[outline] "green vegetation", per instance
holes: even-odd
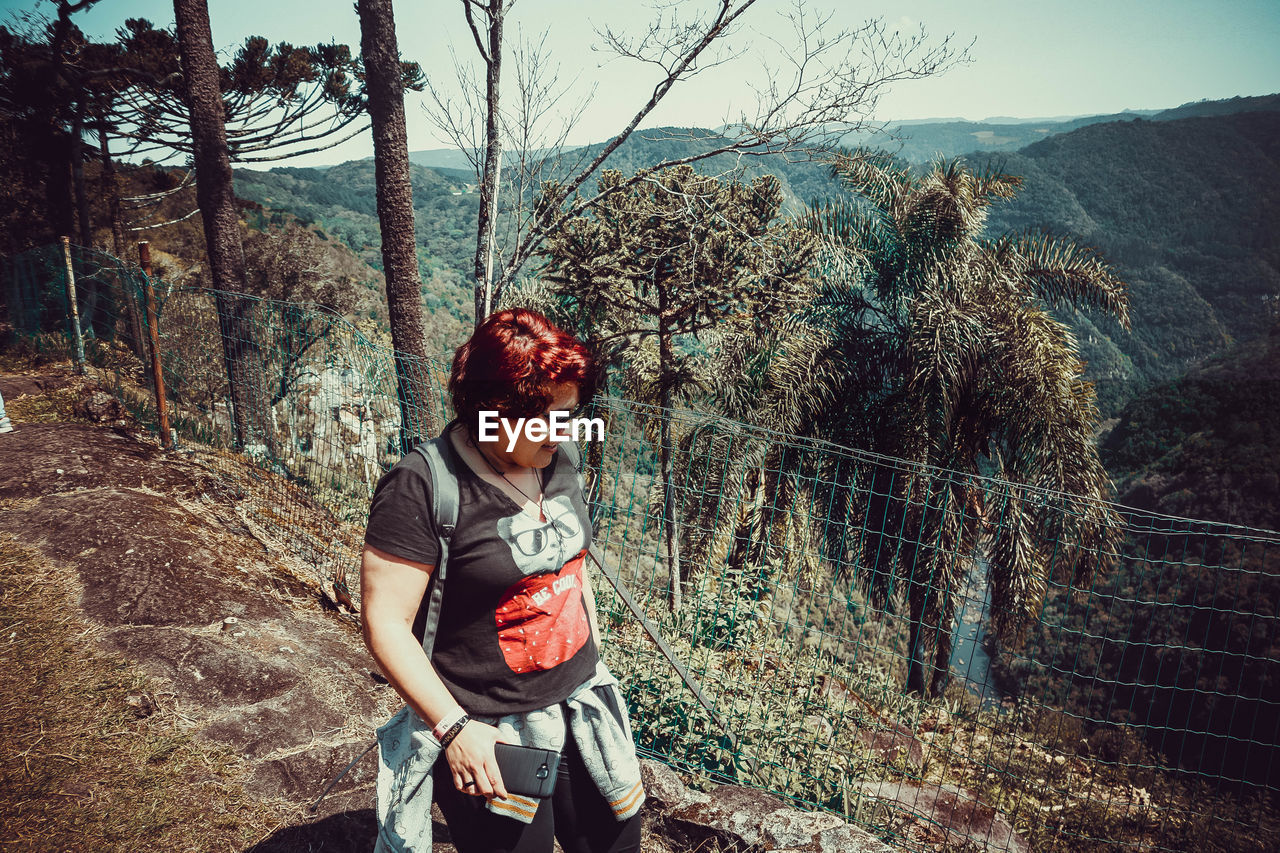
[[[740,741],[738,756],[614,608],[610,654],[637,705],[640,740],[697,770],[774,789],[897,835],[904,820],[852,787],[851,780],[963,785],[1005,812],[1036,849],[1083,850],[1103,841],[1239,849],[1276,841],[1275,804],[1252,797],[1258,786],[1276,787],[1277,612],[1280,590],[1275,544],[1216,524],[1152,528],[1137,515],[1116,545],[1110,510],[1036,502],[1026,485],[1098,498],[1106,491],[1093,440],[1096,411],[1071,338],[1047,311],[1070,323],[1108,413],[1153,381],[1175,377],[1238,340],[1239,351],[1136,398],[1102,448],[1126,501],[1163,512],[1279,527],[1277,400],[1272,306],[1280,288],[1280,114],[1269,98],[1233,107],[1190,105],[1154,121],[1081,121],[1071,134],[1018,126],[955,126],[949,145],[1014,146],[1019,132],[1049,136],[1018,153],[912,171],[882,156],[842,164],[855,198],[815,210],[808,223],[823,239],[821,289],[798,288],[814,246],[775,215],[837,192],[825,167],[771,156],[709,159],[698,170],[738,177],[729,207],[701,203],[694,169],[650,177],[670,198],[621,195],[549,239],[562,303],[582,311],[584,335],[632,344],[616,357],[621,385],[807,437],[896,455],[903,467],[859,466],[764,437],[722,433],[690,414],[651,418],[626,437],[625,453],[590,461],[625,472],[595,486],[610,523],[641,519],[625,562],[638,584],[680,589],[682,575],[696,604],[664,623],[680,652],[715,689]],[[395,392],[377,350],[386,321],[371,160],[327,168],[237,172],[254,294],[320,303],[330,314],[274,306],[254,318],[271,336],[263,362],[282,444],[276,460],[297,486],[358,527],[363,498],[396,444]],[[65,591],[39,589],[40,571],[0,542],[0,626],[18,631],[10,589],[37,590],[28,613],[42,636],[0,661],[11,705],[37,682],[55,685],[33,716],[58,734],[47,742],[14,707],[4,717],[3,803],[15,841],[75,825],[68,803],[96,799],[87,839],[109,849],[160,843],[244,846],[246,830],[272,818],[237,794],[234,775],[177,733],[130,718],[118,695],[147,690],[114,659],[94,657],[73,673]],[[412,169],[419,261],[436,344],[452,348],[468,330],[477,199],[464,172]],[[207,299],[178,290],[164,304],[175,422],[191,440],[225,433],[225,381],[207,355],[218,331]],[[135,196],[170,193],[138,218],[153,240],[158,270],[171,286],[206,283],[205,247],[184,171],[130,166],[114,179],[89,162],[82,178]],[[947,681],[956,592],[982,542],[990,545],[999,673],[1016,703],[990,710]],[[0,151],[16,177],[0,192],[0,220],[10,255],[71,230],[64,162],[44,163],[6,115]],[[602,180],[715,144],[714,133],[663,128],[635,136],[616,152]],[[136,372],[137,366],[90,311],[90,361]],[[769,309],[737,310],[730,295],[755,303],[780,277],[752,268],[759,254],[797,263]],[[903,736],[923,752],[918,762],[866,739],[867,732]],[[95,201],[85,242],[109,242],[108,211]],[[108,277],[88,277],[84,293],[109,315]],[[1018,236],[1043,229],[1098,248],[1115,269],[1065,239]],[[1117,278],[1128,283],[1135,332],[1126,334]],[[46,333],[61,323],[57,295],[46,293]],[[665,284],[645,252],[678,273],[660,305]],[[808,299],[809,313],[789,316],[782,303]],[[182,786],[194,774],[216,797]],[[1195,774],[1223,780],[1207,793]],[[1014,485],[981,486],[992,472]]]
[[[546,278],[570,326],[622,371],[621,385],[628,398],[670,410],[680,399],[689,400],[709,384],[706,365],[676,345],[681,335],[698,339],[731,324],[757,334],[771,324],[771,317],[795,310],[811,288],[807,273],[817,251],[816,237],[777,220],[783,199],[778,180],[766,175],[747,185],[698,175],[690,166],[679,166],[607,196],[586,215],[576,216],[548,241]],[[660,456],[671,610],[681,609],[681,583],[688,578],[680,563],[672,463],[671,418],[662,415],[654,437]],[[623,174],[609,169],[600,177],[601,190],[623,186]],[[558,188],[550,185],[546,192],[554,202]]]
[[[446,177],[436,170],[411,165],[415,223],[424,303],[433,326],[430,337],[440,349],[459,345],[470,327],[471,297],[468,278],[474,247],[474,224],[478,208],[478,197],[466,191],[467,185],[456,177]],[[314,225],[350,249],[363,262],[377,271],[382,269],[381,242],[374,185],[373,160],[352,161],[326,169],[280,168],[265,172],[238,169],[235,173],[237,194],[273,212],[285,212],[298,218],[303,225]],[[379,284],[380,319],[386,320],[385,297]]]
[[[1280,334],[1235,349],[1178,380],[1158,385],[1130,403],[1102,445],[1103,459],[1119,476],[1120,500],[1138,510],[1130,517],[1119,569],[1097,583],[1088,598],[1070,597],[1065,589],[1052,589],[1043,616],[1024,649],[1007,650],[998,664],[1009,689],[1046,694],[1088,734],[1099,721],[1124,724],[1173,767],[1227,780],[1218,784],[1228,790],[1280,785],[1278,750],[1273,735],[1280,723],[1273,699],[1280,688],[1280,648],[1274,626],[1280,607],[1280,546],[1274,537],[1233,526],[1280,529],[1280,429],[1275,422],[1280,406]],[[1143,509],[1188,518],[1218,518],[1221,523],[1145,517]]]
[[[1095,125],[1052,138],[1002,158],[974,158],[978,166],[997,162],[1004,171],[1023,176],[1025,189],[1018,201],[992,214],[992,227],[1002,230],[1046,229],[1094,247],[1111,261],[1130,288],[1133,333],[1124,335],[1113,323],[1088,313],[1073,320],[1105,414],[1115,414],[1132,395],[1152,382],[1175,378],[1200,361],[1226,349],[1230,342],[1249,342],[1267,335],[1267,301],[1280,292],[1280,125],[1280,112],[1271,111],[1169,121],[1141,121]]]
[[[997,172],[975,173],[957,161],[939,161],[919,173],[880,153],[858,152],[838,159],[834,169],[851,195],[816,206],[803,221],[827,246],[815,302],[773,341],[761,396],[742,414],[747,421],[893,457],[901,465],[877,473],[867,506],[846,505],[848,527],[877,530],[848,558],[843,531],[825,545],[832,560],[871,567],[860,579],[883,604],[898,586],[905,586],[911,624],[908,690],[935,695],[948,682],[958,591],[977,554],[988,554],[994,632],[1010,638],[1036,617],[1060,547],[1071,547],[1075,583],[1086,584],[1102,560],[1099,545],[1114,539],[1117,520],[1099,501],[1108,497],[1108,480],[1092,441],[1098,419],[1091,386],[1083,378],[1073,341],[1044,305],[1092,306],[1126,320],[1125,288],[1103,261],[1067,242],[1034,237],[988,239],[982,235],[990,207],[1015,195],[1019,180]],[[1079,497],[1078,512],[1065,513],[1019,488],[1058,490]],[[1005,481],[998,489],[977,480],[984,473]]]
[[[1280,526],[1280,319],[1268,337],[1234,348],[1178,379],[1152,388],[1128,404],[1101,446],[1104,461],[1117,478],[1121,500],[1128,505],[1177,516],[1210,519],[1233,524],[1277,530]]]
[[[1235,342],[1255,340],[1266,333],[1263,300],[1280,292],[1280,206],[1279,97],[1190,104],[1145,120],[1104,121],[1111,116],[1074,120],[1043,134],[1043,140],[1016,153],[994,155],[960,139],[916,152],[902,147],[904,157],[924,159],[939,150],[967,155],[974,171],[992,168],[1023,178],[1019,197],[991,211],[989,234],[1045,231],[1099,250],[1129,287],[1133,331],[1126,332],[1114,320],[1087,310],[1063,313],[1078,341],[1104,415],[1114,415],[1134,394],[1153,382],[1172,378]],[[267,173],[238,171],[239,193],[274,210],[286,210],[320,224],[376,267],[378,242],[370,160],[324,170],[276,169]],[[451,170],[426,171],[414,166],[415,210],[428,308],[452,311],[461,323],[472,311],[463,282],[473,260],[477,197],[464,191],[471,176]],[[831,197],[839,190],[825,165],[770,156],[724,157],[698,164],[697,171],[749,181],[768,173],[777,177],[790,213],[798,214],[809,200]],[[636,134],[609,157],[608,166],[629,175],[663,159],[709,149],[718,137],[710,130],[659,127]],[[932,126],[905,127],[921,135]]]

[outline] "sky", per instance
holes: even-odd
[[[749,85],[762,81],[766,63],[778,68],[785,58],[778,52],[789,31],[784,13],[800,6],[807,16],[830,15],[826,31],[857,27],[868,18],[882,18],[890,31],[917,32],[921,26],[935,42],[950,34],[956,46],[969,46],[970,61],[925,79],[896,83],[879,99],[874,118],[883,121],[932,118],[1047,117],[1113,113],[1128,109],[1161,109],[1193,101],[1280,92],[1280,0],[898,0],[758,0],[730,40],[731,59],[674,88],[643,125],[716,126],[754,103]],[[626,33],[641,33],[655,14],[653,4],[639,0],[517,0],[507,20],[508,45],[542,36],[568,93],[563,100],[572,144],[605,140],[619,130],[648,98],[661,74],[654,67],[617,59],[604,52],[598,30],[607,26]],[[227,56],[251,34],[296,44],[339,41],[358,49],[359,31],[353,0],[209,0],[215,48]],[[456,92],[454,58],[474,64],[477,55],[458,0],[395,0],[396,25],[402,57],[418,62],[443,92]],[[105,40],[128,17],[146,17],[160,27],[173,24],[172,3],[165,0],[103,0],[75,20],[90,36]],[[406,108],[410,150],[449,147],[422,109],[422,96],[410,93]],[[288,161],[288,165],[318,165],[372,155],[368,133],[336,149]],[[0,22],[15,12],[53,5],[39,0],[0,0]],[[715,0],[679,0],[678,9],[684,16],[719,5]],[[507,53],[503,72],[510,82],[512,61]],[[580,108],[581,97],[594,88],[594,99]]]

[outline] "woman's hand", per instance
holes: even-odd
[[[499,729],[472,719],[462,729],[446,749],[445,756],[451,769],[455,786],[464,793],[490,798],[507,798],[494,753],[494,743],[504,742]]]

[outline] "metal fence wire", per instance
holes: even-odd
[[[641,750],[704,780],[753,786],[842,816],[905,849],[992,850],[1192,849],[1280,849],[1280,533],[1106,506],[1114,537],[1079,537],[1080,519],[1099,510],[1076,497],[939,469],[777,433],[707,414],[600,396],[589,413],[606,420],[605,440],[583,446],[596,537],[609,561],[711,697],[720,723],[701,706],[606,583],[596,582],[606,660],[625,686]],[[179,287],[155,280],[160,360],[180,451],[216,470],[249,469],[253,479],[235,478],[240,518],[293,568],[353,612],[358,611],[358,562],[368,502],[379,475],[399,457],[400,411],[394,354],[324,308]],[[148,378],[142,272],[98,251],[72,251],[86,360],[145,424],[157,424]],[[22,346],[69,353],[65,264],[61,247],[10,257],[2,266],[9,318]],[[1045,563],[1040,612],[1021,635],[998,632],[990,580],[1002,557],[988,546],[1004,525],[1013,525]],[[431,410],[419,414],[434,434],[446,421],[447,360],[399,359],[431,388]],[[672,434],[675,560],[665,543],[664,498],[657,443],[665,419]],[[903,691],[913,656],[943,688],[931,699]],[[1087,587],[1072,586],[1074,561],[1093,555],[1112,565]],[[972,539],[945,533],[968,518],[985,534]],[[679,610],[672,609],[673,575],[683,594]]]

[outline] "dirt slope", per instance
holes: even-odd
[[[143,672],[152,688],[145,698],[134,700],[210,747],[226,746],[243,758],[238,779],[249,796],[272,802],[293,818],[252,850],[366,850],[372,848],[372,785],[376,768],[375,753],[367,755],[327,797],[314,820],[302,810],[337,772],[367,747],[374,729],[400,702],[375,673],[353,625],[319,606],[319,597],[246,529],[235,512],[236,480],[211,473],[181,451],[162,451],[152,438],[123,421],[74,423],[52,418],[84,411],[93,389],[81,380],[65,375],[0,376],[0,388],[15,422],[15,431],[0,437],[0,534],[43,564],[55,582],[71,590],[92,649],[118,653]],[[22,643],[22,626],[18,626],[10,643]]]

